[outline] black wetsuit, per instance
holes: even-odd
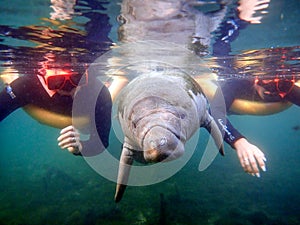
[[[31,104],[50,111],[72,117],[72,112],[73,98],[70,96],[61,95],[57,93],[50,97],[40,82],[37,76],[33,75],[28,75],[17,78],[10,84],[11,90],[10,94],[6,87],[0,93],[0,122],[17,109],[25,106]],[[111,114],[112,102],[110,94],[107,88],[100,82],[96,85],[97,82],[89,82],[88,86],[83,86],[76,95],[83,93],[86,100],[85,104],[89,104],[88,96],[94,95],[92,86],[101,90],[96,99],[96,107],[91,109],[90,107],[82,107],[81,114],[90,118],[94,118],[96,127],[96,131],[91,130],[89,140],[82,142],[83,146],[82,155],[88,156],[97,154],[102,152],[109,145],[109,134],[111,126]],[[95,149],[91,149],[92,143],[99,143],[99,137],[103,146],[95,145]],[[89,148],[84,147],[88,144]],[[12,93],[15,97],[11,97]]]
[[[236,141],[244,137],[239,131],[234,128],[227,117],[228,105],[226,105],[226,97],[225,93],[223,96],[222,88],[218,88],[215,94],[213,99],[210,103],[211,113],[221,131],[222,132],[224,141],[230,145],[233,149]]]

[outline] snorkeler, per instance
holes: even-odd
[[[5,86],[5,87],[0,93],[0,122],[14,111],[23,107],[28,113],[33,115],[37,120],[45,124],[60,128],[66,127],[61,130],[58,140],[58,144],[62,149],[66,149],[75,155],[82,155],[86,156],[99,154],[108,147],[109,141],[109,134],[111,126],[111,115],[112,101],[107,87],[92,77],[88,77],[88,72],[81,69],[75,68],[66,63],[60,63],[46,62],[43,68],[39,69],[37,74],[33,75],[27,75],[21,76]],[[72,118],[72,111],[74,95],[80,96],[83,92],[84,96],[93,95],[95,89],[101,90],[97,98],[95,109],[91,111],[89,107],[83,107],[80,113],[82,115],[76,115],[78,118]],[[89,139],[81,142],[78,130],[72,124],[72,119],[75,121],[81,121],[83,127],[87,127],[89,123],[96,123],[96,131],[90,130],[89,135]],[[94,142],[96,142],[100,139],[101,145],[96,145],[94,150],[92,147]],[[89,105],[89,99],[85,98],[85,105]],[[55,55],[51,61],[56,61]],[[88,121],[92,118],[95,118],[95,121]],[[86,148],[87,144],[90,147]]]
[[[93,10],[86,10],[79,12],[74,7],[83,3],[72,0],[63,2],[51,0],[51,12],[49,18],[42,18],[52,26],[29,26],[9,29],[4,35],[27,40],[34,40],[36,47],[9,48],[14,53],[16,61],[22,56],[27,59],[26,64],[31,66],[27,68],[22,63],[13,63],[12,73],[8,72],[7,76],[1,74],[1,78],[6,85],[0,93],[0,122],[17,109],[22,108],[32,117],[43,124],[62,129],[58,138],[58,144],[62,149],[66,149],[75,155],[91,156],[101,153],[109,144],[109,134],[111,127],[111,116],[112,100],[107,87],[93,76],[88,74],[87,65],[110,48],[111,41],[108,35],[111,28],[108,16]],[[84,26],[84,32],[80,28],[76,29],[70,27],[70,19],[79,14],[89,19]],[[94,2],[90,1],[84,4],[86,9],[92,9]],[[81,104],[74,113],[74,100]],[[104,8],[106,3],[97,3],[97,8]],[[31,34],[38,34],[39,38],[33,38]],[[84,135],[79,136],[79,130]],[[96,99],[90,100],[95,95]]]
[[[245,79],[231,79],[227,81],[222,84],[222,89],[226,96],[225,101],[229,111],[232,104],[236,98],[236,96],[247,99],[250,92],[256,100],[261,102],[272,103],[289,102],[298,106],[300,106],[300,86],[299,81],[293,76],[276,76],[272,77],[266,76],[256,76],[251,78]]]
[[[300,83],[292,76],[275,76],[273,77],[263,76],[258,77],[238,78],[233,78],[218,82],[222,90],[224,97],[226,108],[228,114],[247,114],[247,108],[252,104],[253,106],[249,114],[258,115],[265,115],[275,113],[288,107],[291,103],[300,106]],[[246,139],[243,138],[234,143],[234,147],[237,151],[241,163],[244,168],[248,165],[247,160],[252,155],[262,152],[257,147],[248,143]],[[234,103],[237,98],[246,102],[244,109],[242,107],[236,110]],[[256,102],[253,104],[250,102]],[[253,156],[252,161],[253,163]]]
[[[254,176],[260,177],[259,168],[263,171],[266,171],[266,158],[263,152],[256,146],[252,144],[238,131],[233,127],[228,118],[224,119],[224,115],[231,114],[230,109],[233,104],[234,99],[238,98],[240,101],[240,96],[237,92],[233,94],[232,90],[245,90],[240,85],[232,85],[234,89],[224,88],[228,85],[226,78],[224,82],[218,81],[218,85],[213,84],[213,85],[205,90],[215,88],[220,85],[221,88],[217,88],[216,92],[210,97],[214,96],[211,101],[211,106],[215,112],[214,117],[224,134],[224,139],[232,148],[236,150],[240,163],[244,171]],[[239,30],[245,28],[249,23],[258,24],[262,18],[261,16],[257,16],[257,12],[264,10],[268,7],[270,0],[261,0],[249,1],[239,0],[236,7],[232,7],[228,13],[230,16],[221,22],[217,31],[215,40],[212,46],[212,55],[216,57],[220,67],[224,68],[224,74],[230,74],[234,71],[232,57],[228,57],[231,50],[230,43],[235,40],[239,33]],[[224,109],[218,110],[224,105],[218,102],[221,97],[225,102],[226,111],[224,113]],[[241,99],[242,104],[236,104],[238,109],[242,108],[245,102]],[[208,90],[209,93],[212,90]]]

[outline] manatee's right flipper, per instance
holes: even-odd
[[[121,200],[127,186],[127,184],[131,167],[131,166],[133,163],[133,153],[126,142],[124,142],[121,155],[119,166],[118,176],[116,189],[115,196],[115,202],[119,202]]]

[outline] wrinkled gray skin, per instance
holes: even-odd
[[[121,25],[119,28],[119,40],[123,42],[133,42],[145,40],[156,40],[173,42],[188,47],[198,53],[203,54],[207,53],[212,37],[212,32],[214,32],[222,21],[226,14],[228,4],[231,3],[231,0],[215,1],[215,6],[219,5],[219,9],[208,13],[204,13],[194,7],[206,4],[205,2],[193,0],[147,0],[143,1],[139,0],[122,0],[121,11],[119,18]]]
[[[190,77],[186,75],[169,75],[158,73],[151,73],[146,75],[142,75],[136,78],[128,85],[123,89],[118,100],[118,117],[125,137],[120,161],[117,187],[115,197],[116,202],[120,201],[125,190],[129,175],[130,167],[134,160],[144,163],[153,162],[151,163],[173,160],[181,156],[184,152],[184,145],[200,127],[205,127],[212,135],[221,154],[223,154],[222,136],[215,122],[209,113],[207,100],[198,84]]]

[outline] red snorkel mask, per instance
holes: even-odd
[[[76,72],[63,70],[59,72],[61,73],[52,73],[52,74],[48,71],[46,71],[46,75],[44,77],[45,82],[50,90],[62,90],[68,81],[74,87],[86,85],[88,81],[87,76],[87,72],[82,75]]]
[[[68,69],[48,68],[43,68],[39,70],[39,76],[40,74],[43,78],[49,90],[60,90],[64,89],[65,85],[68,84],[74,87],[87,85],[88,81],[88,75],[87,70],[83,75],[76,72]]]
[[[293,76],[289,78],[281,78],[277,76],[272,79],[264,79],[256,77],[254,83],[256,85],[258,85],[262,87],[264,91],[263,92],[264,97],[266,95],[275,96],[277,95],[283,98],[288,94],[289,94],[296,82],[295,78]]]
[[[42,76],[49,90],[63,90],[68,91],[74,88],[74,87],[83,86],[88,83],[88,78],[87,65],[85,64],[83,65],[77,61],[77,58],[72,56],[72,55],[68,57],[63,55],[59,56],[52,53],[44,55],[44,60],[39,63],[40,67],[38,70],[38,75]],[[76,70],[73,69],[76,68]]]

